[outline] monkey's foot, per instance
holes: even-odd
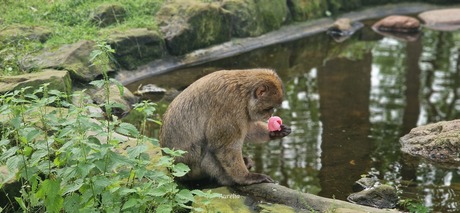
[[[247,169],[250,170],[253,166],[254,168],[254,163],[251,158],[250,158],[246,156],[244,156],[243,159]]]
[[[258,173],[249,173],[246,177],[246,178],[243,184],[241,185],[247,185],[259,183],[273,183],[274,181],[272,178],[267,175]]]

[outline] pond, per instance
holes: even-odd
[[[421,36],[416,41],[408,42],[389,37],[384,37],[372,31],[370,27],[374,20],[364,21],[365,27],[344,42],[338,43],[323,33],[293,41],[262,48],[240,55],[151,77],[127,85],[130,90],[136,90],[140,84],[155,84],[161,87],[181,90],[200,77],[214,71],[223,69],[272,68],[276,70],[285,84],[285,101],[275,114],[283,118],[283,122],[292,127],[293,133],[284,139],[271,141],[264,145],[246,145],[244,152],[255,160],[255,171],[268,174],[282,185],[298,190],[330,198],[345,200],[352,191],[352,184],[363,175],[371,175],[397,187],[401,197],[416,200],[438,212],[455,212],[460,206],[460,168],[443,168],[431,163],[411,158],[402,154],[400,150],[399,138],[416,126],[444,120],[460,119],[460,32],[443,32],[424,29]],[[152,130],[152,136],[156,135],[157,130]]]

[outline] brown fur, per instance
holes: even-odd
[[[227,70],[214,72],[194,82],[173,100],[163,117],[163,124],[160,135],[160,146],[188,151],[183,157],[177,158],[175,162],[181,162],[187,164],[191,170],[182,180],[192,180],[210,177],[216,179],[220,184],[227,185],[239,184],[244,185],[263,182],[274,182],[271,178],[263,174],[251,173],[247,170],[252,166],[252,160],[242,157],[242,148],[244,141],[262,142],[274,138],[283,137],[290,133],[290,129],[284,125],[282,130],[277,132],[269,132],[265,121],[272,115],[274,108],[280,106],[283,99],[283,88],[281,80],[274,71],[266,69],[254,69],[250,70]]]

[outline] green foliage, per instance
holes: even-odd
[[[4,40],[0,42],[0,75],[15,75],[24,73],[20,65],[26,56],[35,53],[45,47],[52,48],[56,48],[63,44],[75,43],[80,40],[98,40],[98,38],[106,38],[116,30],[123,30],[131,28],[141,28],[158,29],[157,25],[153,16],[158,11],[164,0],[73,0],[61,0],[57,1],[41,0],[30,1],[26,0],[2,0],[4,6],[0,6],[0,31],[12,25],[19,24],[30,27],[41,26],[45,27],[52,32],[48,40],[43,44],[35,40],[24,39],[18,42]],[[98,6],[105,4],[115,4],[115,3],[123,6],[126,12],[126,16],[123,22],[112,25],[105,28],[100,28],[91,20],[91,16]]]
[[[162,156],[159,160],[151,159],[148,154],[149,148],[158,146],[157,140],[145,136],[141,133],[145,131],[145,123],[155,112],[154,104],[146,102],[138,103],[135,109],[143,114],[144,121],[140,131],[131,124],[122,122],[110,114],[112,106],[108,97],[105,105],[107,117],[112,119],[98,120],[99,116],[91,113],[89,107],[99,107],[86,103],[83,95],[75,95],[74,99],[79,103],[68,103],[69,98],[62,92],[50,89],[45,85],[34,91],[28,88],[0,95],[0,165],[6,165],[9,171],[13,171],[10,176],[2,180],[0,187],[13,179],[21,182],[20,194],[4,210],[14,210],[16,205],[24,212],[106,212],[169,212],[181,209],[190,209],[195,196],[211,197],[215,194],[195,190],[181,189],[174,181],[174,177],[184,176],[190,170],[185,164],[174,164],[174,156],[181,156],[184,152],[179,150],[161,149],[170,156]],[[105,43],[99,43],[99,48],[92,56],[93,66],[105,66],[110,58],[111,49]],[[92,84],[108,89],[108,85],[116,81],[104,74],[104,80]],[[128,148],[124,149],[124,144],[130,144]],[[131,138],[116,136],[122,134]]]
[[[427,207],[422,203],[410,199],[400,200],[399,205],[401,206],[406,210],[412,213],[426,213],[431,212],[431,209]]]

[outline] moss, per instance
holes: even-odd
[[[325,14],[325,12],[327,9],[327,5],[325,1],[321,0],[288,0],[288,4],[291,14],[293,20],[296,21],[304,21],[310,19],[321,17]]]

